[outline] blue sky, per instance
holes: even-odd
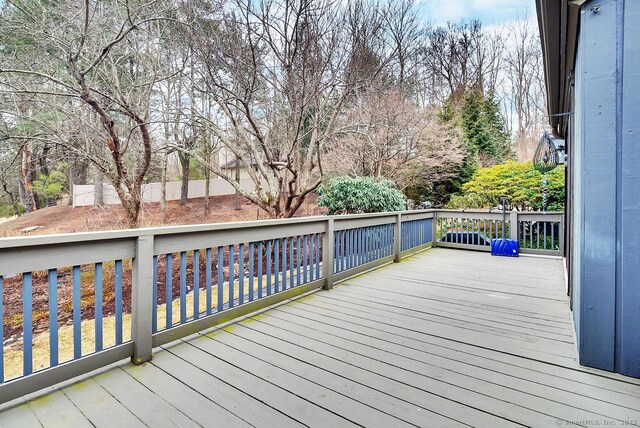
[[[425,19],[436,25],[440,25],[450,21],[455,21],[477,19],[487,26],[496,25],[510,21],[528,13],[530,16],[535,15],[535,5],[534,0],[417,0],[420,9]]]

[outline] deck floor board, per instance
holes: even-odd
[[[496,258],[486,253],[436,248],[342,282],[330,291],[321,291],[247,317],[224,328],[210,330],[156,349],[152,362],[137,367],[126,362],[37,396],[0,408],[0,427],[81,426],[328,427],[485,426],[640,425],[640,381],[578,366],[572,324],[564,287],[562,260],[542,257]]]

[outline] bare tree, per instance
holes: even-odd
[[[484,29],[479,21],[474,20],[467,23],[449,23],[445,26],[437,27],[430,30],[424,44],[421,53],[425,66],[423,72],[430,86],[433,103],[441,105],[446,101],[450,101],[456,104],[461,101],[468,90],[474,88],[481,90],[484,94],[495,94],[502,66],[503,44],[502,35],[498,32],[490,32]]]
[[[401,90],[397,88],[376,88],[376,90],[361,96],[358,101],[341,120],[344,121],[343,134],[332,147],[326,158],[326,167],[337,174],[343,175],[380,177],[392,180],[401,190],[422,183],[426,185],[451,177],[462,162],[464,155],[459,135],[452,126],[439,121],[434,110],[419,108],[414,104],[406,100]]]
[[[423,39],[428,30],[421,23],[418,14],[418,10],[415,6],[415,1],[411,0],[398,0],[389,2],[389,6],[384,16],[386,30],[391,40],[394,51],[392,64],[395,68],[394,73],[396,75],[398,85],[402,87],[413,89],[419,78],[418,73],[418,67],[420,59],[418,53],[422,46]]]
[[[350,92],[346,84],[349,78],[347,68],[351,55],[345,24],[344,9],[327,0],[299,0],[295,1],[265,0],[256,2],[238,0],[231,14],[223,8],[200,16],[189,41],[193,45],[203,72],[198,78],[215,105],[214,117],[204,117],[213,133],[225,148],[233,154],[254,184],[255,189],[245,189],[237,177],[212,166],[212,171],[233,185],[237,192],[254,203],[274,217],[289,217],[295,214],[306,198],[321,183],[323,175],[322,156],[336,131],[336,121]]]
[[[170,18],[170,4],[159,1],[132,4],[128,2],[122,3],[84,2],[80,9],[75,2],[62,1],[52,4],[40,1],[28,2],[16,1],[3,11],[2,22],[5,36],[1,41],[12,54],[3,56],[0,71],[13,91],[59,100],[61,104],[68,102],[81,104],[90,109],[101,125],[101,139],[109,154],[107,159],[84,152],[79,153],[88,159],[107,176],[113,185],[125,209],[130,227],[138,225],[142,198],[141,187],[151,160],[152,140],[148,114],[149,105],[155,82],[159,80],[156,43],[162,39],[163,22]],[[15,41],[20,36],[32,41],[30,49],[22,49]]]
[[[530,18],[526,15],[521,17],[509,25],[506,30],[507,39],[509,43],[505,49],[504,60],[504,67],[505,81],[503,96],[507,113],[514,137],[517,155],[521,159],[531,159],[540,133],[546,120],[545,116],[546,106],[545,108],[544,79],[542,65],[542,56],[537,28]]]

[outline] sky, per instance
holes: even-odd
[[[417,0],[421,11],[425,19],[436,25],[440,25],[444,24],[448,21],[455,21],[477,19],[481,21],[484,26],[489,26],[498,25],[515,19],[528,13],[530,16],[535,15],[535,5],[534,0]]]

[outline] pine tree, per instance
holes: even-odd
[[[462,129],[464,139],[470,150],[476,150],[478,154],[485,155],[492,159],[496,159],[497,151],[494,143],[492,132],[492,128],[487,117],[484,97],[480,91],[476,89],[472,89],[465,95],[460,115],[460,126]]]
[[[479,167],[502,163],[513,158],[513,152],[510,141],[510,137],[506,127],[505,119],[496,100],[493,96],[486,96],[478,89],[474,88],[468,91],[463,98],[461,104],[457,109],[450,100],[444,104],[438,116],[443,121],[453,123],[460,129],[466,148],[466,154],[457,176],[436,186],[434,198],[440,201],[446,201],[450,194],[460,192],[464,183],[468,182]]]
[[[514,152],[511,144],[509,132],[508,132],[505,119],[495,98],[491,97],[485,97],[483,104],[484,115],[495,153],[494,159],[496,163],[501,163],[514,158]]]

